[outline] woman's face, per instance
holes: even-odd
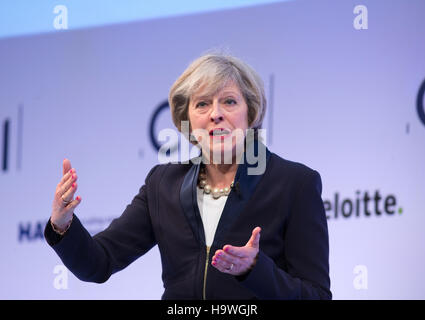
[[[204,154],[209,157],[210,163],[231,163],[236,155],[243,150],[243,144],[245,135],[248,128],[248,107],[238,86],[233,82],[231,82],[213,96],[202,96],[202,93],[193,95],[189,104],[188,115],[192,130],[192,135],[196,137],[202,148]]]

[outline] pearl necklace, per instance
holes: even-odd
[[[207,184],[205,168],[201,167],[200,169],[198,182],[198,186],[202,189],[204,194],[211,194],[214,199],[217,199],[224,195],[224,196],[228,196],[234,183],[234,180],[230,185],[230,187],[220,188],[213,188],[208,184]]]

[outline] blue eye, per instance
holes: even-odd
[[[225,102],[227,104],[236,104],[236,101],[233,99],[226,99]]]
[[[203,101],[202,101],[198,103],[197,102],[196,107],[203,107],[207,105],[207,103]]]

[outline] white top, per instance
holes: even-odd
[[[202,189],[197,186],[197,197],[198,205],[203,224],[205,235],[206,245],[211,246],[213,241],[217,226],[219,221],[228,196],[222,196],[217,199],[214,199],[211,194],[204,194]]]

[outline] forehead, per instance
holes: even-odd
[[[217,95],[233,93],[233,94],[240,95],[241,91],[238,85],[233,81],[228,81],[224,83],[221,83],[223,84],[217,86],[217,85],[213,86],[206,84],[203,85],[192,95],[192,99],[195,99],[208,97],[212,97]]]

